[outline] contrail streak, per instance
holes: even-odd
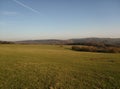
[[[39,13],[40,15],[40,12],[28,6],[17,0],[12,0],[23,7],[28,9],[36,13]]]

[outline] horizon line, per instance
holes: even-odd
[[[57,39],[53,38],[47,38],[43,39],[45,38],[41,39],[27,39],[21,40],[23,39],[19,40],[0,40],[1,41],[9,41],[13,42],[18,41],[26,41],[39,40],[65,40],[78,39],[83,39],[92,38],[105,39],[120,39],[120,37],[81,37],[77,38],[71,38],[65,39],[55,38]]]

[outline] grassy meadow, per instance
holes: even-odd
[[[0,45],[0,89],[120,89],[120,53],[105,53],[85,52],[79,52],[71,50],[70,51],[71,46],[64,46],[62,47],[58,45],[24,45],[12,44],[10,45]]]

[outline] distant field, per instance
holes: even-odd
[[[62,47],[58,45],[17,45],[13,44],[11,45],[0,45],[0,89],[120,89],[120,53],[101,53],[79,52],[70,50],[70,46],[64,46]]]

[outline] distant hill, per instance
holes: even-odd
[[[67,44],[72,43],[68,40],[62,40],[52,39],[48,39],[46,40],[32,40],[18,41],[14,43],[16,43],[29,44]]]
[[[96,47],[96,45],[100,46],[104,45],[109,46],[120,46],[120,38],[82,38],[78,39],[74,39],[62,40],[54,39],[40,40],[29,40],[21,41],[17,41],[14,43],[27,44],[59,44],[64,45],[62,44],[69,45],[95,45]]]
[[[81,39],[71,39],[72,41],[73,42],[69,44],[76,45],[96,45],[94,46],[99,45],[102,46],[100,45],[113,46],[120,46],[120,38],[85,38]]]

